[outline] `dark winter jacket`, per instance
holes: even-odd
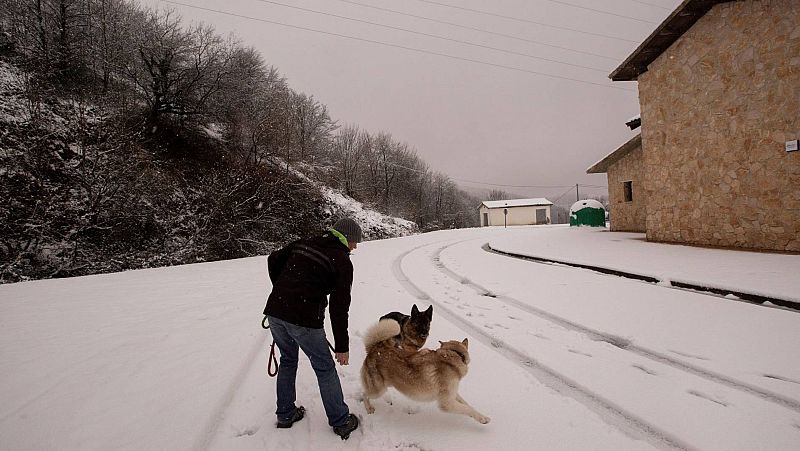
[[[324,312],[328,302],[326,295],[330,295],[330,316],[335,345],[335,352],[349,352],[348,319],[353,277],[353,267],[349,257],[349,247],[330,231],[320,236],[296,241],[281,249],[270,254],[268,258],[268,272],[274,286],[263,313],[299,326],[318,329],[324,327]]]

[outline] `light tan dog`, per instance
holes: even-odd
[[[370,400],[382,396],[389,387],[393,387],[411,399],[424,402],[437,401],[440,409],[446,412],[467,415],[484,425],[491,419],[478,412],[458,394],[458,387],[461,380],[467,373],[469,361],[468,340],[440,342],[440,348],[435,350],[423,349],[416,351],[398,348],[392,338],[400,333],[400,327],[396,320],[382,320],[367,331],[364,338],[367,355],[361,369],[361,374],[363,389],[363,400],[368,413],[373,414],[375,410]]]

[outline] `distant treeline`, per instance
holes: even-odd
[[[0,282],[74,275],[265,254],[279,244],[319,229],[337,213],[328,206],[311,180],[337,188],[377,210],[414,221],[424,230],[477,225],[477,200],[460,191],[447,176],[431,171],[408,144],[396,141],[389,133],[368,133],[353,125],[340,126],[315,98],[291,90],[286,79],[255,50],[232,38],[222,38],[210,25],[185,25],[174,12],[147,9],[123,0],[5,0],[0,3],[0,56],[6,77],[0,107]]]

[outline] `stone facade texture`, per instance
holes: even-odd
[[[800,0],[743,0],[716,5],[648,67],[648,71],[638,77],[642,123],[644,188],[647,196],[646,229],[648,240],[784,251],[800,251],[800,152],[785,152],[785,141],[800,138]]]
[[[607,172],[609,195],[610,225],[611,231],[646,232],[646,219],[647,193],[643,188],[642,182],[643,166],[643,151],[641,145],[633,149],[621,159],[608,167]],[[624,185],[625,181],[632,181],[632,201],[625,202]]]

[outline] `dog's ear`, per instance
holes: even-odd
[[[466,337],[462,342],[463,345],[467,348],[468,348],[468,340]]]
[[[440,341],[439,340],[440,346],[440,347],[444,345],[444,342]]]
[[[426,309],[425,313],[428,318],[429,321],[432,320],[433,309],[433,305],[432,305],[427,309]]]
[[[414,304],[411,311],[412,316],[418,315],[420,313],[417,306]]]

